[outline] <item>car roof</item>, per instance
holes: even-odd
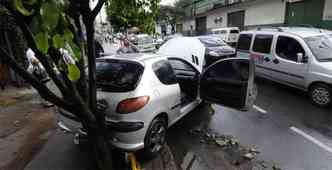
[[[100,58],[99,58],[96,60],[103,59],[114,59],[127,60],[132,61],[141,62],[141,63],[146,61],[150,59],[162,58],[166,58],[165,57],[157,54],[149,53],[129,53],[127,54],[118,54],[112,55],[104,54],[104,56]]]
[[[322,30],[318,28],[299,27],[270,27],[268,28],[261,28],[256,30],[242,31],[241,34],[250,33],[258,33],[269,34],[278,32],[287,33],[291,34],[296,35],[303,38],[320,35],[326,34],[326,31]]]

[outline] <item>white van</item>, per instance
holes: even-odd
[[[232,46],[235,46],[238,40],[240,29],[237,27],[225,27],[227,28],[222,28],[212,29],[211,32],[213,35],[217,36]]]
[[[239,38],[237,49],[237,53],[238,57],[249,57],[255,60],[256,68],[256,75],[274,81],[306,91],[309,95],[312,102],[316,105],[324,107],[331,105],[332,101],[332,36],[326,32],[326,31],[314,28],[296,27],[280,27],[276,28],[268,28],[241,32]]]

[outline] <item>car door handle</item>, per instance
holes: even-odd
[[[273,62],[275,64],[279,64],[280,63],[278,59],[274,59]]]

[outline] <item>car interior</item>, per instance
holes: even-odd
[[[185,105],[195,100],[198,94],[198,93],[199,74],[190,64],[183,60],[174,58],[169,58],[168,60],[170,63],[173,69],[180,87],[181,91],[181,105]]]

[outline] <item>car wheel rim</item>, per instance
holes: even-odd
[[[166,130],[162,123],[158,123],[160,124],[157,124],[152,128],[150,140],[150,151],[154,153],[159,151],[162,147],[165,141],[166,134]]]
[[[320,105],[325,105],[329,103],[330,103],[330,91],[329,93],[328,89],[320,87],[321,88],[317,88],[313,90],[312,94],[312,98],[314,102]]]

